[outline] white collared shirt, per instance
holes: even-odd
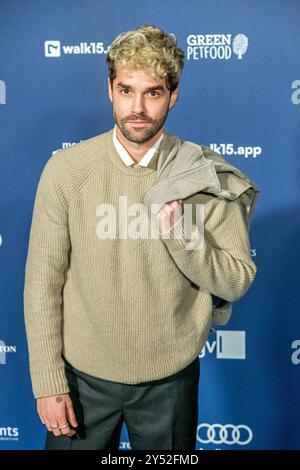
[[[125,148],[118,139],[116,135],[116,123],[113,130],[113,141],[116,149],[119,155],[126,166],[129,166],[136,163],[129,154]],[[145,154],[142,158],[138,163],[138,165],[142,166],[147,167],[149,163],[152,158],[156,153],[158,149],[158,147],[162,139],[163,139],[164,133],[163,132],[161,136],[160,137],[154,144]]]

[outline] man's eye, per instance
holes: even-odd
[[[152,95],[150,96],[160,96],[160,93],[154,90],[152,90],[148,92]],[[124,89],[120,90],[120,93],[124,92],[126,94],[130,93],[130,90],[128,89]]]

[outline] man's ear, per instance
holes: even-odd
[[[108,76],[108,95],[111,102],[112,102],[112,89],[110,79]]]
[[[170,96],[169,109],[171,109],[174,105],[178,98],[179,92],[179,85],[177,85],[177,86],[173,92],[172,92]]]

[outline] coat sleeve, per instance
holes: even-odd
[[[237,200],[229,200],[199,193],[185,200],[183,215],[169,231],[164,232],[162,238],[177,266],[190,281],[214,295],[229,302],[236,301],[244,295],[251,285],[256,275],[257,268],[250,255],[249,234],[242,207]],[[190,226],[191,230],[188,238],[182,229],[184,217],[186,216],[186,203],[193,207],[193,215]],[[196,218],[196,204],[203,208],[204,220],[199,224]],[[201,240],[199,244],[195,240]]]
[[[62,290],[64,283],[64,274],[68,265],[70,244],[67,209],[58,193],[55,182],[56,178],[51,158],[46,164],[41,175],[37,189],[34,206],[29,239],[28,251],[25,269],[25,278],[23,298],[24,302],[24,313],[28,347],[31,378],[34,396],[39,397],[67,393],[69,389],[64,372],[64,363],[61,355],[62,349],[62,338],[61,334],[62,320]]]

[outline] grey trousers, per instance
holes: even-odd
[[[128,431],[131,449],[136,450],[167,450],[171,449],[190,450],[195,450],[198,419],[198,389],[200,373],[200,361],[198,356],[187,367],[175,374],[159,380],[131,385],[100,379],[89,375],[78,370],[65,360],[65,369],[75,413],[78,423],[77,434],[71,437],[65,436],[56,436],[51,432],[47,431],[45,450],[112,450],[116,452],[119,448],[121,431],[124,420]]]

